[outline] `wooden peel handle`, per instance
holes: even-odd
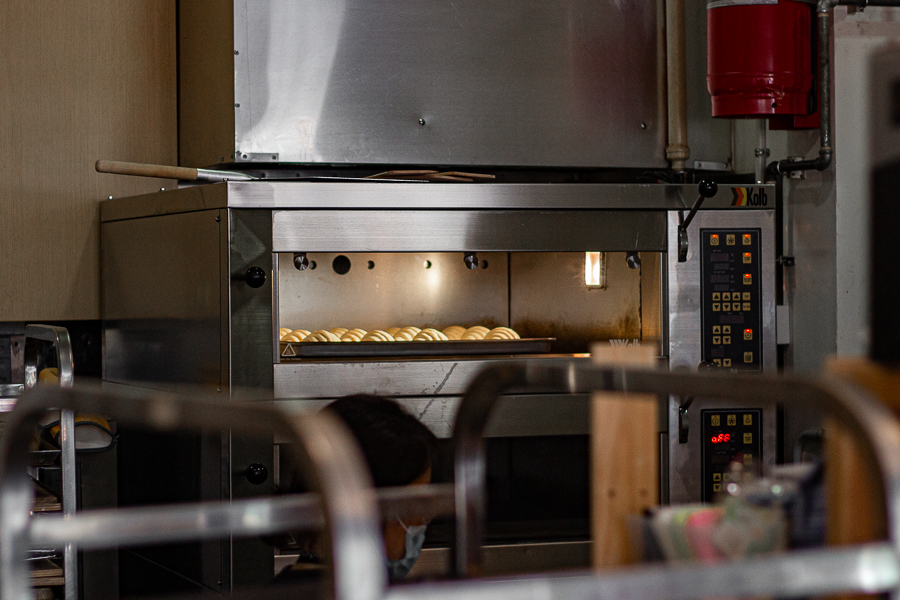
[[[198,172],[196,168],[181,167],[117,161],[103,160],[98,160],[95,164],[96,172],[126,175],[163,178],[167,179],[190,180],[197,180],[198,176]]]

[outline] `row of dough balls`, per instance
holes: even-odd
[[[421,329],[416,327],[394,327],[383,330],[366,331],[358,328],[350,329],[339,327],[328,330],[311,331],[302,329],[292,330],[288,328],[280,328],[280,342],[348,342],[371,341],[383,342],[400,341],[433,341],[499,339],[512,340],[521,338],[514,330],[506,327],[499,327],[491,329],[481,326],[470,327],[450,326],[442,331],[430,328]]]

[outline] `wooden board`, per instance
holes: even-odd
[[[166,164],[177,164],[175,0],[75,0],[59,3],[6,0],[0,4],[0,50],[5,58],[0,65],[0,138],[5,145],[3,185],[0,189],[0,288],[0,313],[5,321],[99,319],[99,200],[149,192],[174,185],[172,181],[97,174],[93,163],[99,158]]]
[[[593,564],[595,568],[615,567],[636,562],[631,553],[626,521],[628,515],[640,515],[646,508],[659,504],[659,434],[657,401],[655,397],[617,394],[595,393],[592,398],[591,477],[591,512],[593,547]],[[656,348],[652,346],[603,346],[598,344],[593,348],[592,357],[596,364],[656,368]]]
[[[825,434],[826,494],[828,543],[832,545],[854,544],[887,539],[887,527],[883,491],[880,486],[872,486],[873,482],[879,479],[875,466],[863,446],[852,433],[839,419],[831,418],[826,421]],[[865,389],[900,416],[900,372],[880,366],[865,359],[851,358],[833,358],[825,365],[828,372]],[[865,596],[843,597],[862,600]]]

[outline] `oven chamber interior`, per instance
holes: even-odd
[[[555,338],[550,350],[554,354],[589,353],[591,343],[604,340],[659,340],[659,265],[661,253],[639,253],[629,266],[626,252],[601,253],[602,268],[600,285],[588,285],[585,280],[586,252],[477,252],[478,266],[472,270],[466,263],[464,253],[450,252],[372,253],[306,253],[309,266],[301,271],[295,267],[294,253],[283,252],[275,254],[276,338],[278,328],[315,330],[339,327],[370,330],[409,326],[443,329],[452,325],[464,326],[511,327],[523,338]],[[279,361],[298,360],[279,353]],[[390,343],[383,350],[389,357]]]

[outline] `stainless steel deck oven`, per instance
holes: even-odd
[[[448,437],[456,405],[471,377],[488,362],[518,360],[561,362],[586,359],[591,343],[654,344],[670,368],[696,370],[699,365],[736,371],[774,371],[776,364],[774,337],[774,212],[771,206],[740,202],[751,195],[774,195],[773,186],[719,187],[686,228],[687,260],[679,263],[679,224],[699,196],[695,185],[403,183],[371,182],[258,182],[203,185],[101,203],[105,384],[165,388],[184,383],[220,390],[224,402],[240,400],[271,401],[298,410],[322,407],[330,398],[361,391],[395,397],[441,437]],[[669,418],[660,418],[661,450],[670,478],[663,495],[675,500],[709,498],[715,473],[740,450],[755,464],[775,462],[774,412],[772,406],[734,407],[699,399],[671,398]],[[272,445],[244,447],[239,439],[213,437],[183,441],[184,468],[169,465],[155,476],[161,484],[180,482],[196,497],[243,497],[271,492],[280,468]],[[301,329],[476,326],[511,326],[524,340],[499,349],[440,343],[279,344],[279,328]],[[490,434],[499,438],[585,435],[589,421],[586,397],[548,394],[510,395],[494,419]],[[209,545],[190,579],[214,589],[267,580],[273,572],[273,551],[259,542]],[[705,443],[719,433],[754,437],[751,445]],[[140,462],[127,477],[144,478],[150,467]],[[563,521],[541,525],[543,533],[566,530]],[[127,443],[121,443],[120,462],[129,462]]]

